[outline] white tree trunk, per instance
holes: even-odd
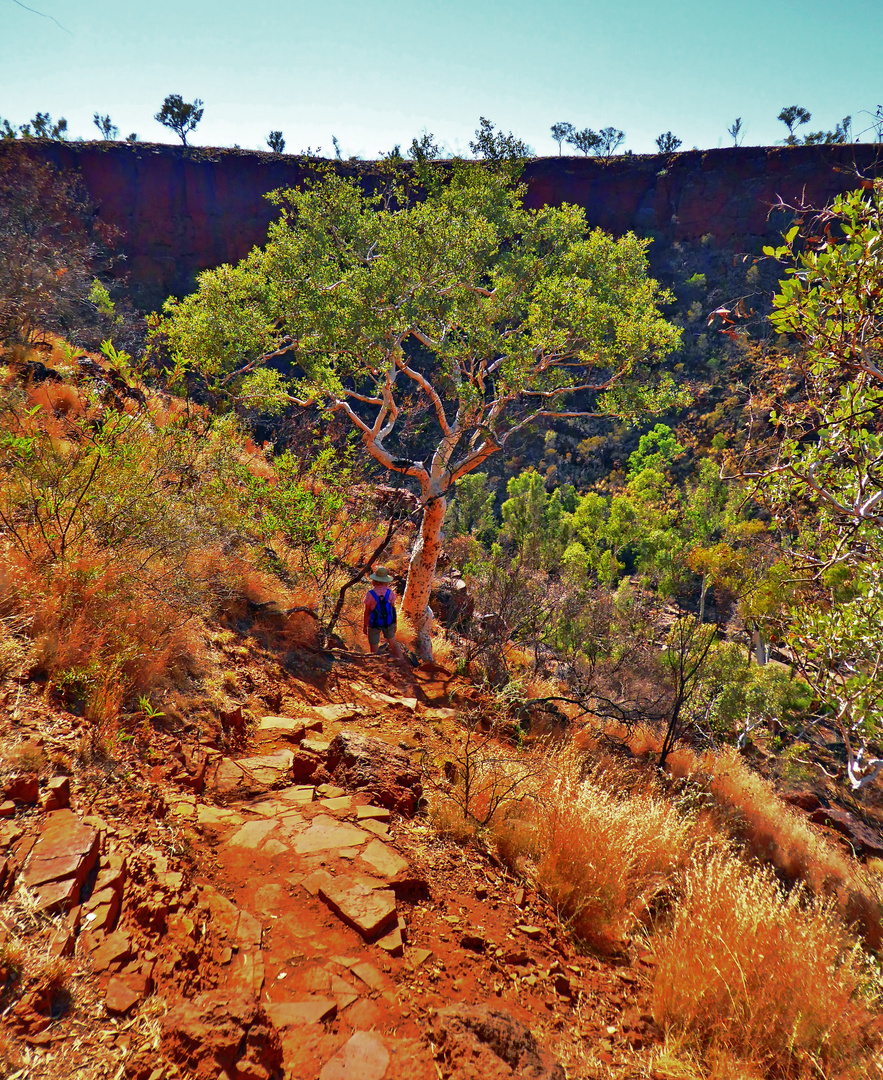
[[[401,608],[411,619],[417,631],[416,651],[421,660],[432,661],[432,644],[430,632],[434,618],[429,602],[434,574],[441,547],[441,532],[446,510],[446,500],[443,496],[433,497],[431,491],[423,513],[420,534],[412,550],[406,587]]]
[[[755,658],[758,665],[763,667],[768,661],[768,648],[763,636],[759,630],[755,630],[753,636],[753,640],[755,651]]]

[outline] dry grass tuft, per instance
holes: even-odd
[[[649,922],[671,902],[680,872],[686,867],[698,846],[711,840],[710,825],[698,816],[682,812],[645,781],[646,790],[640,791],[633,775],[624,776],[624,767],[610,759],[597,764],[584,779],[581,775],[581,757],[572,748],[554,754],[551,766],[555,778],[544,787],[541,798],[526,804],[516,818],[503,822],[497,830],[498,847],[510,863],[523,866],[526,859],[532,863],[532,876],[564,917],[570,920],[577,935],[602,951],[621,947],[627,933],[639,922]]]
[[[702,1051],[726,1052],[754,1064],[765,1073],[786,1077],[852,1071],[869,1050],[868,1026],[872,1018],[860,997],[865,980],[860,949],[849,939],[831,904],[811,898],[798,888],[785,895],[770,870],[750,867],[723,849],[699,852],[686,872],[672,927],[660,947],[661,958],[654,983],[654,1012],[656,1019]]]
[[[124,568],[111,566],[101,557],[83,557],[49,575],[22,557],[10,553],[0,564],[0,612],[27,619],[34,669],[43,672],[72,703],[79,702],[85,717],[102,724],[115,716],[126,699],[174,679],[193,667],[199,648],[183,614],[164,597],[133,581]]]
[[[736,840],[747,855],[761,863],[771,865],[788,884],[803,883],[816,897],[832,899],[847,924],[855,924],[868,946],[878,950],[883,942],[883,890],[875,875],[852,859],[811,824],[806,817],[782,801],[769,781],[752,770],[735,749],[727,748],[716,754],[708,754],[683,769],[683,775],[694,777],[713,799],[721,828]]]

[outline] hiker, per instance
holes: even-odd
[[[363,632],[367,635],[370,652],[376,654],[379,649],[381,634],[386,639],[389,649],[399,661],[404,659],[401,647],[395,638],[397,620],[394,591],[388,585],[393,580],[388,568],[381,566],[368,577],[382,588],[372,588],[366,595],[363,622]]]

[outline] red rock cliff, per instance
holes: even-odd
[[[305,169],[297,157],[245,151],[118,143],[64,143],[42,142],[0,142],[0,154],[36,153],[67,170],[78,172],[101,217],[122,231],[130,286],[143,304],[156,305],[167,295],[191,290],[196,272],[223,262],[235,262],[266,237],[267,226],[276,211],[262,196],[275,188],[299,184]],[[757,253],[764,242],[777,239],[782,223],[767,219],[769,209],[780,194],[786,201],[805,197],[818,205],[854,185],[854,168],[874,172],[881,149],[871,144],[785,148],[747,147],[617,159],[606,166],[593,159],[568,157],[535,159],[526,168],[530,204],[573,202],[585,207],[589,221],[619,235],[630,230],[667,242],[693,242],[710,235],[715,246]],[[370,171],[371,163],[359,163],[359,170]]]

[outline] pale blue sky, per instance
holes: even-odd
[[[263,148],[270,129],[282,129],[289,152],[318,146],[330,157],[335,133],[345,153],[372,157],[428,128],[453,152],[465,152],[481,114],[526,140],[538,154],[558,153],[548,128],[557,119],[595,128],[612,124],[626,131],[625,148],[650,153],[658,133],[671,129],[689,149],[730,145],[725,128],[741,114],[747,145],[776,143],[786,132],[775,117],[784,105],[799,104],[813,112],[811,129],[828,129],[849,112],[857,132],[871,123],[869,115],[883,100],[883,2],[879,0],[739,0],[672,0],[668,4],[649,0],[548,0],[544,3],[521,0],[360,0],[240,0],[22,0],[57,20],[71,33],[7,0],[0,0],[0,116],[20,124],[40,110],[67,117],[72,136],[96,137],[92,113],[109,113],[123,135],[135,130],[143,141],[176,142],[176,138],[152,119],[168,92],[205,100],[205,116],[191,143]]]

